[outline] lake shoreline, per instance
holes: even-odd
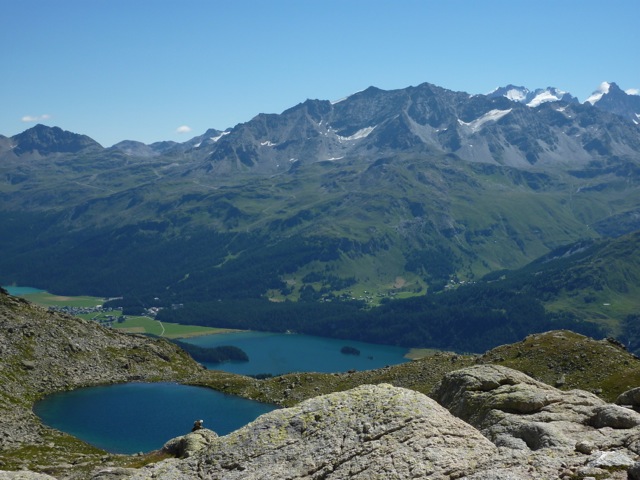
[[[2,286],[12,295],[24,298],[45,307],[50,306],[49,302],[55,304],[65,301],[72,301],[76,298],[93,298],[96,302],[105,301],[99,297],[74,297],[55,295],[41,289],[33,287],[11,285],[9,286]],[[171,340],[186,340],[209,335],[220,335],[238,333],[272,333],[276,334],[278,332],[260,332],[260,331],[207,327],[201,326],[202,330],[197,330],[198,325],[192,325],[172,324],[164,322],[167,325],[174,325],[186,328],[196,328],[196,330],[192,331],[165,334],[157,336]],[[409,348],[403,358],[410,360],[416,360],[433,355],[441,350],[429,348]],[[157,334],[142,326],[127,326],[121,327],[117,324],[113,324],[113,328],[126,333],[137,334]],[[162,324],[163,323],[151,317],[145,317],[149,320]],[[347,339],[338,339],[346,343],[351,341]]]

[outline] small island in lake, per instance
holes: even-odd
[[[361,351],[356,348],[351,346],[345,346],[341,348],[341,353],[348,355],[360,355]]]

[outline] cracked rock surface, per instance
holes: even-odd
[[[631,478],[638,465],[640,439],[639,414],[627,408],[607,403],[590,393],[579,390],[563,392],[506,367],[491,365],[479,365],[452,372],[445,376],[431,394],[438,402],[421,393],[385,384],[364,386],[307,400],[294,407],[265,414],[252,423],[224,437],[211,436],[185,459],[172,459],[139,469],[95,472],[93,480],[128,479],[272,479],[409,479],[413,478],[487,480],[578,478],[622,479]]]
[[[265,414],[252,423],[226,436],[213,439],[207,448],[184,460],[170,460],[139,470],[132,470],[122,477],[137,479],[157,478],[186,479],[198,475],[205,478],[244,479],[288,478],[331,479],[458,478],[471,473],[497,453],[498,449],[476,430],[424,395],[415,391],[384,385],[369,385],[308,400],[293,408],[278,410]],[[105,473],[96,475],[94,479],[104,478]]]

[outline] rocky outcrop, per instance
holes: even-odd
[[[580,390],[562,391],[533,379],[520,372],[496,365],[479,365],[447,374],[434,389],[432,396],[453,414],[474,426],[497,446],[507,448],[513,451],[525,451],[541,465],[553,466],[549,459],[554,458],[562,460],[555,467],[561,466],[572,475],[596,475],[602,478],[613,470],[625,470],[632,466],[640,453],[640,415],[634,411],[617,405],[606,403],[594,394]]]
[[[171,460],[136,471],[130,471],[128,477],[137,479],[156,478],[188,479],[198,475],[205,478],[246,479],[261,478],[369,479],[374,478],[460,478],[475,471],[490,458],[496,455],[498,449],[471,426],[449,414],[445,409],[426,396],[417,392],[388,385],[365,385],[349,391],[332,394],[308,400],[295,407],[274,411],[264,415],[252,423],[226,436],[213,439],[209,447],[184,460]],[[104,479],[113,472],[100,472],[93,478]]]
[[[28,471],[15,471],[17,472],[0,471],[0,480],[55,480],[55,477],[50,476],[45,474],[36,473]]]
[[[208,429],[203,428],[183,436],[177,437],[168,441],[161,450],[177,458],[187,458],[193,455],[211,445],[214,439],[218,437],[216,433]]]
[[[384,384],[375,386],[369,385],[304,401],[297,406],[268,413],[245,427],[224,437],[207,436],[206,445],[182,459],[171,459],[140,469],[107,469],[95,473],[93,480],[168,478],[177,480],[192,478],[256,479],[273,478],[302,479],[408,479],[412,478],[486,480],[577,478],[633,479],[640,469],[637,462],[640,451],[640,415],[632,410],[605,402],[593,394],[578,390],[563,392],[506,367],[491,365],[479,365],[447,374],[432,392],[435,400],[417,392]],[[196,432],[172,441],[167,445],[182,445]]]
[[[624,392],[618,396],[615,403],[619,405],[629,406],[635,410],[640,410],[640,386],[635,388],[631,389]]]
[[[153,381],[187,379],[200,373],[202,369],[180,349],[169,342],[136,335],[129,335],[101,327],[94,322],[48,311],[0,291],[0,467],[7,465],[18,468],[31,467],[30,458],[37,458],[39,462],[67,463],[74,460],[70,445],[79,446],[80,442],[66,438],[59,448],[54,445],[62,434],[44,427],[32,411],[33,402],[49,393],[92,385],[134,381]],[[77,449],[84,453],[88,450],[86,445]],[[100,456],[104,453],[93,449],[93,453]],[[27,452],[40,450],[31,457]],[[16,454],[23,447],[22,453]]]
[[[595,393],[600,397],[612,402],[624,392],[640,384],[640,359],[624,349],[619,342],[608,339],[598,340],[566,330],[555,330],[531,335],[518,342],[497,347],[482,355],[477,363],[490,364],[499,364],[523,372],[541,382],[558,387],[563,390],[580,389]]]
[[[547,447],[574,447],[577,441],[587,439],[595,427],[605,427],[607,422],[618,423],[613,418],[615,414],[607,415],[600,411],[605,405],[603,401],[593,394],[579,390],[564,392],[532,379],[524,374],[504,367],[493,365],[481,365],[447,374],[431,393],[437,401],[449,409],[451,413],[473,425],[497,445],[535,450]]]

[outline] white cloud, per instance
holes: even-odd
[[[186,125],[182,125],[176,129],[176,133],[181,134],[188,133],[192,131],[191,127],[190,127]]]
[[[26,115],[21,118],[21,121],[27,123],[42,121],[50,119],[52,117],[48,114],[43,114],[41,115],[34,116],[30,115]]]
[[[629,95],[640,95],[640,89],[633,88],[631,89],[626,90],[626,93]]]

